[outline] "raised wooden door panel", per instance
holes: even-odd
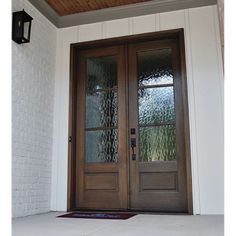
[[[188,207],[187,202],[185,152],[183,103],[182,94],[178,44],[177,40],[166,40],[146,43],[131,44],[129,47],[129,127],[136,130],[135,134],[130,134],[130,139],[136,139],[136,147],[130,149],[130,209],[169,211],[187,211]],[[132,153],[136,154],[133,158]]]
[[[82,50],[79,54],[78,72],[79,70],[77,89],[77,93],[76,150],[76,180],[75,184],[76,192],[76,203],[75,201],[76,208],[101,209],[127,209],[127,177],[126,154],[126,135],[125,131],[126,123],[125,94],[125,82],[126,84],[124,48],[123,45],[90,50]]]

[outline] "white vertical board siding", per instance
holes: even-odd
[[[185,17],[184,19],[185,10],[178,10],[180,11],[176,11],[170,12],[160,13],[160,30],[168,30],[180,28],[185,28]]]
[[[103,35],[103,28],[102,30],[103,24],[101,23],[95,23],[93,24],[88,24],[79,26],[78,33],[78,41],[80,42],[92,40],[102,39]]]
[[[128,35],[130,34],[129,19],[127,18],[123,19],[115,20],[103,22],[104,31],[103,32],[103,37],[106,38],[118,37]]]
[[[150,32],[156,31],[156,15],[154,14],[152,15],[147,15],[143,16],[135,17],[132,18],[132,30],[133,28],[132,34],[138,34]]]
[[[67,28],[58,31],[56,69],[55,93],[54,114],[53,155],[53,161],[52,159],[53,166],[52,170],[51,203],[51,210],[62,210],[62,211],[67,209],[67,179],[68,175],[67,171],[68,161],[68,121],[69,109],[68,111],[69,103],[69,88],[70,54],[70,44],[78,41],[77,36],[77,27],[73,27]]]
[[[56,89],[55,110],[54,118],[58,120],[54,124],[54,140],[53,175],[54,179],[52,189],[52,210],[66,210],[67,198],[67,164],[68,134],[69,64],[69,44],[71,43],[143,33],[180,28],[184,28],[185,37],[186,57],[188,90],[191,150],[193,193],[193,205],[195,214],[223,214],[223,123],[222,114],[223,110],[222,93],[222,75],[220,54],[219,35],[217,29],[217,17],[215,6],[211,6],[164,13],[135,17],[73,27],[66,34],[66,29],[59,29],[58,40],[61,44],[57,48],[57,54],[61,61],[57,63]]]
[[[215,21],[218,21],[214,14],[215,9],[212,6],[207,8],[189,10],[189,23],[192,58],[192,68],[195,94],[195,114],[197,139],[196,141],[198,156],[198,172],[200,196],[200,211],[202,214],[215,213],[223,213],[223,183],[224,179],[223,172],[223,154],[223,101],[222,103],[223,89],[221,86],[222,76],[220,69],[218,57],[218,50],[216,37],[220,36],[216,35],[215,26]]]

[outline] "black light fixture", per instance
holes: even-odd
[[[15,12],[13,13],[12,26],[12,40],[19,44],[26,43],[30,42],[31,24],[33,18],[23,10],[21,11]]]

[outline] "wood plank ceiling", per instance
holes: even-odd
[[[46,2],[59,14],[57,15],[63,16],[78,13],[84,12],[101,9],[119,6],[137,3],[145,2],[151,0],[46,0]]]

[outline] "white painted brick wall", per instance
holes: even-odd
[[[12,138],[12,205],[13,217],[23,216],[50,211],[51,174],[53,121],[54,87],[54,80],[56,53],[56,33],[57,29],[26,0],[12,0],[12,11],[18,11],[23,9],[34,18],[32,25],[31,40],[30,44],[19,45],[13,42],[12,45]]]

